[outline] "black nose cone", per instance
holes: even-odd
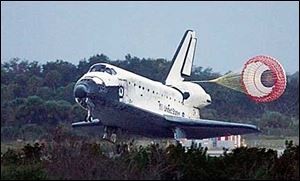
[[[87,87],[84,85],[77,85],[74,89],[74,96],[77,98],[83,98],[87,97]]]

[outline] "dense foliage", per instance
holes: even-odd
[[[203,179],[207,180],[224,179],[247,179],[264,180],[268,179],[285,180],[299,180],[299,146],[295,146],[291,142],[287,142],[285,152],[281,155],[272,149],[240,147],[235,149],[230,153],[225,153],[224,156],[216,157],[211,157],[206,154],[207,150],[202,148],[191,148],[187,150],[183,148],[180,144],[176,145],[171,144],[166,149],[157,144],[153,144],[146,147],[135,147],[130,145],[122,144],[112,146],[111,150],[104,150],[108,147],[102,142],[98,143],[94,142],[79,141],[73,137],[69,137],[65,135],[55,135],[58,136],[52,143],[44,144],[35,143],[34,145],[27,144],[21,150],[11,149],[1,155],[1,180],[12,179],[77,179],[81,180],[100,179],[120,179],[124,180],[139,179],[154,179],[173,180],[190,179],[194,180]]]

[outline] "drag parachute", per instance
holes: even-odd
[[[242,71],[241,76],[240,82],[243,89],[246,94],[253,100],[257,102],[269,102],[278,99],[283,93],[286,87],[286,75],[284,70],[280,63],[275,59],[271,57],[267,56],[255,56],[246,62]]]
[[[220,77],[216,79],[211,80],[197,81],[192,82],[212,82],[246,94],[255,102],[270,102],[275,100],[279,98],[283,93],[286,87],[286,75],[284,70],[280,63],[274,58],[267,56],[259,55],[261,56],[256,56],[248,60],[244,65],[242,71],[235,72],[231,72]]]

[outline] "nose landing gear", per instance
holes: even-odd
[[[90,110],[89,109],[85,120],[87,122],[92,122],[93,120],[93,118]]]
[[[84,120],[80,121],[81,122],[76,122],[72,123],[72,127],[92,126],[98,125],[102,125],[101,121],[98,119],[93,117],[93,111],[95,107],[94,103],[88,98],[84,98],[86,99],[76,99],[76,102],[78,102],[80,106],[87,110],[87,114]]]
[[[92,113],[95,107],[94,103],[88,98],[86,100],[87,111],[86,122],[92,122],[93,120]]]

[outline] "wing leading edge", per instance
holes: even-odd
[[[224,136],[235,135],[239,135],[260,132],[258,128],[255,125],[237,123],[218,121],[202,119],[191,119],[165,115],[165,119],[172,124],[173,127],[180,128],[184,133],[186,138],[189,139],[201,139],[215,137]]]

